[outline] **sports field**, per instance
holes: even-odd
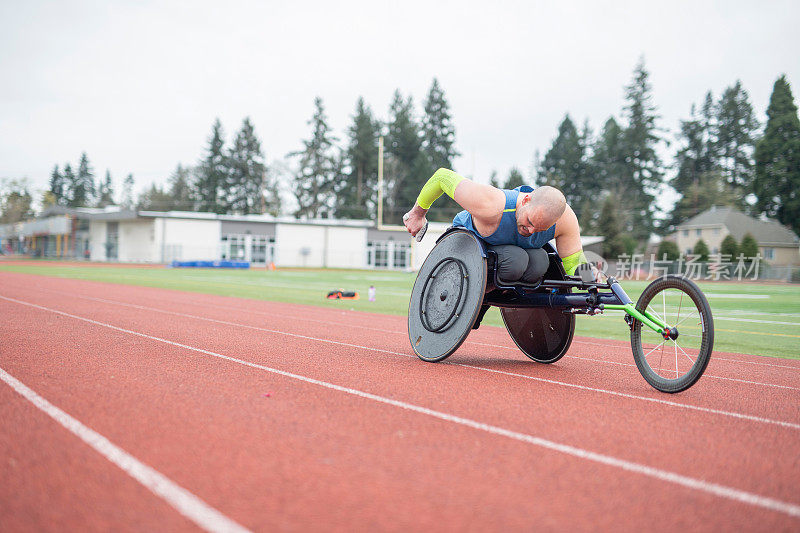
[[[160,267],[112,266],[96,264],[41,261],[0,261],[0,270],[69,278],[162,288],[280,302],[307,304],[334,308],[406,316],[410,292],[415,278],[414,273],[367,270],[303,269],[256,270],[176,269]],[[706,283],[698,283],[708,297],[715,320],[715,351],[800,359],[800,285],[744,282]],[[629,336],[621,312],[608,311],[602,316],[590,317],[578,316],[576,335],[606,339],[627,340]],[[359,291],[360,300],[329,301],[324,298],[328,291],[339,288]],[[635,302],[647,283],[643,281],[625,281],[621,284]],[[483,324],[503,326],[498,309],[492,308],[484,320]],[[369,285],[375,285],[377,292],[377,302],[369,302],[366,297]]]

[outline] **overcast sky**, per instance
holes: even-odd
[[[495,168],[503,178],[513,165],[523,169],[527,177],[535,149],[546,152],[566,111],[579,123],[588,118],[596,132],[611,113],[619,117],[624,89],[639,58],[644,55],[664,127],[674,133],[694,102],[699,103],[710,88],[716,95],[740,78],[762,121],[774,80],[785,72],[797,97],[800,74],[800,1],[733,2],[598,2],[381,1],[259,2],[212,1],[56,2],[0,0],[0,177],[29,178],[35,189],[45,189],[53,164],[77,163],[81,152],[86,150],[98,176],[110,168],[118,191],[123,177],[133,172],[139,188],[165,181],[178,163],[192,165],[201,157],[214,118],[219,116],[229,137],[247,115],[252,118],[268,161],[283,158],[306,138],[315,95],[324,99],[331,125],[343,139],[358,96],[363,96],[378,117],[385,118],[395,88],[422,102],[434,76],[438,78],[451,105],[461,157],[455,163],[456,170],[485,182]]]

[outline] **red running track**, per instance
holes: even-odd
[[[446,363],[428,364],[412,356],[403,318],[301,306],[2,272],[0,276],[0,505],[0,530],[210,529],[303,530],[732,530],[797,531],[800,527],[800,361],[715,353],[705,376],[688,392],[666,396],[651,389],[635,370],[627,343],[578,338],[565,358],[553,365],[536,365],[519,352],[503,329],[482,326]]]

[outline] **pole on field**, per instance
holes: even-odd
[[[377,225],[377,229],[381,230],[400,231],[405,231],[405,225],[383,225],[383,212],[384,180],[383,176],[384,162],[384,141],[383,136],[380,136],[378,146],[378,202]]]
[[[383,216],[383,162],[384,140],[383,136],[380,136],[378,146],[378,207],[377,220],[379,230],[382,226]]]

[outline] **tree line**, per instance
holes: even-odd
[[[798,232],[800,224],[800,124],[790,86],[784,75],[775,82],[762,131],[748,94],[738,80],[715,97],[709,90],[699,104],[690,106],[689,117],[681,121],[675,145],[671,146],[654,102],[647,69],[642,59],[636,66],[624,94],[624,104],[617,117],[610,116],[596,135],[588,121],[577,125],[568,112],[558,126],[554,140],[541,158],[537,150],[529,175],[514,167],[504,180],[493,174],[490,183],[510,189],[523,183],[560,187],[578,215],[584,234],[604,234],[609,256],[633,250],[653,233],[670,233],[676,224],[714,205],[732,205],[753,215],[767,214]],[[155,210],[192,210],[227,214],[290,214],[300,218],[339,218],[374,219],[377,211],[378,138],[384,136],[384,222],[397,224],[431,174],[439,167],[454,168],[456,133],[448,101],[438,81],[434,78],[419,111],[412,97],[395,90],[386,119],[379,119],[362,97],[358,99],[343,141],[330,126],[321,97],[315,99],[307,138],[281,162],[267,166],[259,138],[250,119],[246,118],[228,147],[220,120],[215,121],[199,162],[192,167],[178,165],[164,187],[155,184],[134,199],[132,174],[125,178],[117,203],[126,207]],[[98,184],[85,152],[74,171],[70,164],[55,167],[42,205],[105,206],[115,202],[110,172]],[[443,197],[431,213],[433,220],[449,220],[460,209],[453,201]],[[656,198],[670,185],[680,196],[670,213],[659,212]],[[12,200],[2,200],[19,215],[30,194],[18,182]],[[297,207],[291,210],[281,201],[280,184],[290,189]],[[670,165],[663,160],[665,153],[674,160]]]
[[[619,120],[610,116],[596,136],[587,121],[579,128],[567,113],[559,126],[555,139],[543,158],[535,163],[536,182],[560,187],[577,214],[584,234],[597,233],[606,236],[605,253],[612,256],[631,252],[653,233],[667,234],[673,231],[676,225],[715,205],[735,207],[754,216],[765,214],[800,233],[800,202],[795,192],[800,185],[800,124],[788,81],[783,75],[775,82],[767,113],[768,120],[762,133],[747,92],[739,81],[724,89],[716,99],[710,90],[699,106],[691,105],[689,118],[681,120],[672,165],[665,164],[661,155],[671,150],[666,131],[660,127],[647,71],[642,60],[637,66],[625,92],[625,103]],[[670,185],[680,196],[669,213],[659,213],[656,197],[664,191]],[[523,177],[517,172],[504,185],[511,187]]]

